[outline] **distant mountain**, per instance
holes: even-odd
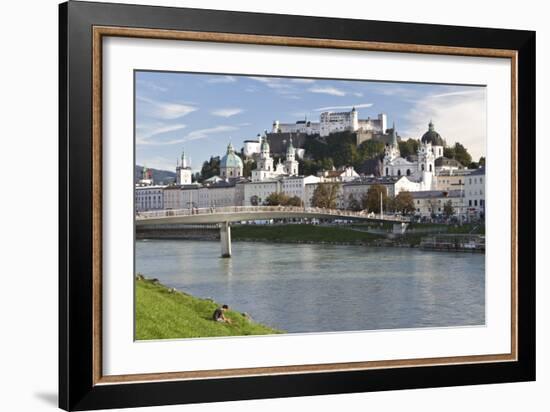
[[[160,170],[152,168],[149,168],[152,172],[153,179],[155,184],[168,184],[174,182],[176,178],[175,172],[168,171],[164,170]],[[137,183],[141,178],[143,166],[139,165],[135,165],[135,183]]]

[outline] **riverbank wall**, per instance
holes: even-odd
[[[484,252],[484,248],[456,247],[457,243],[453,240],[453,247],[443,244],[430,242],[433,237],[434,229],[424,231],[417,229],[403,234],[388,233],[378,233],[355,226],[331,225],[276,224],[274,225],[236,225],[232,227],[232,242],[286,243],[299,244],[350,245],[377,247],[417,248],[429,249],[437,251],[460,252],[466,251],[475,252]],[[165,225],[157,227],[153,226],[138,228],[136,235],[136,239],[170,239],[219,241],[220,233],[217,225]],[[474,235],[472,237],[479,240],[482,236]],[[437,228],[439,234],[442,228]]]

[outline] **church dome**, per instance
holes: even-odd
[[[225,156],[223,156],[220,162],[220,168],[241,168],[243,167],[243,163],[241,159],[238,155],[236,155],[233,147],[231,143],[230,142],[227,148],[227,152]]]
[[[430,121],[429,126],[429,130],[422,136],[421,141],[423,143],[430,143],[435,146],[445,146],[443,138],[439,135],[439,133],[435,131],[432,121]]]

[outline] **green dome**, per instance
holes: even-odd
[[[236,155],[233,147],[231,143],[230,142],[227,148],[227,155],[223,156],[220,162],[220,168],[241,168],[243,167],[243,163],[240,157]]]
[[[424,134],[421,139],[422,143],[430,143],[435,146],[445,146],[444,140],[443,139],[439,134],[439,133],[435,131],[432,121],[430,121],[429,126],[429,130],[425,133]]]

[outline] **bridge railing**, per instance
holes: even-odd
[[[156,218],[203,215],[220,214],[243,213],[253,213],[257,212],[266,213],[272,212],[295,213],[301,213],[320,214],[340,217],[369,218],[375,220],[379,220],[401,222],[407,222],[411,219],[402,216],[386,215],[382,216],[362,211],[357,212],[353,211],[336,209],[329,209],[314,207],[275,206],[227,206],[225,207],[195,208],[177,209],[160,210],[141,212],[136,212],[136,219],[141,220],[143,219]]]

